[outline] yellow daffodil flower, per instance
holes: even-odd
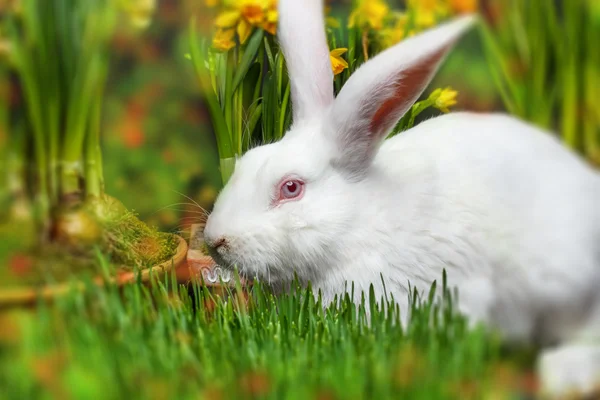
[[[379,32],[379,40],[384,49],[390,47],[396,44],[402,40],[406,37],[408,37],[411,32],[407,32],[408,15],[404,13],[400,13],[396,12],[398,13],[394,13],[395,23],[392,27],[387,27],[383,29]]]
[[[479,0],[449,0],[450,6],[454,12],[459,14],[466,13],[471,13],[476,11],[479,7]]]
[[[263,30],[275,36],[277,28],[278,17],[277,0],[271,1],[265,14],[265,20],[263,24]]]
[[[430,95],[430,99],[434,101],[433,106],[438,109],[445,113],[450,112],[449,107],[453,106],[457,104],[457,99],[458,92],[449,87],[443,89],[437,89]]]
[[[217,28],[217,34],[213,39],[213,43],[217,49],[226,50],[234,47],[234,39],[229,40],[232,30],[237,34],[240,44],[245,44],[254,29],[258,27],[274,35],[276,32],[278,17],[277,6],[277,0],[231,0],[225,2],[225,9],[219,13],[215,21],[215,25]],[[211,0],[205,0],[210,4],[218,2]]]
[[[363,28],[370,28],[375,30],[379,30],[383,28],[383,22],[389,11],[389,6],[382,0],[361,0],[358,6],[351,14],[349,20],[349,27],[351,28],[357,26]]]
[[[218,15],[215,21],[216,27],[221,30],[232,29],[234,28],[238,35],[239,40],[241,44],[244,44],[247,40],[255,26],[260,26],[263,22],[265,18],[265,10],[262,1],[256,0],[240,0],[233,4],[234,8],[223,11]]]
[[[339,74],[348,67],[348,62],[340,56],[347,52],[348,48],[338,48],[330,51],[330,59],[334,76]]]
[[[426,29],[435,25],[438,20],[445,17],[448,13],[448,6],[444,0],[408,0],[408,9],[414,11],[415,24],[418,29]]]
[[[214,48],[221,51],[225,51],[229,50],[235,46],[235,29],[219,29],[214,36],[212,43]]]

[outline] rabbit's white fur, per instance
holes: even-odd
[[[600,328],[600,176],[550,134],[518,120],[499,114],[455,113],[431,119],[391,139],[382,140],[422,92],[453,43],[474,21],[468,16],[413,37],[371,59],[351,76],[335,101],[322,90],[309,89],[293,96],[295,111],[293,127],[281,141],[250,150],[237,163],[232,178],[220,194],[204,230],[207,244],[224,237],[228,243],[213,252],[221,265],[236,265],[244,273],[278,285],[290,281],[295,273],[321,291],[326,302],[354,283],[357,295],[373,283],[377,297],[383,296],[382,274],[387,289],[407,312],[408,284],[425,292],[446,268],[450,284],[459,288],[460,309],[477,322],[484,322],[514,341],[542,340],[545,344],[561,343],[559,350],[548,350],[541,359],[540,369],[545,387],[557,395],[574,386],[589,391],[600,370],[600,346],[582,341],[597,338]],[[299,60],[308,46],[300,33],[302,24],[323,5],[317,0],[305,1],[307,8],[293,6],[296,0],[280,0],[280,13],[284,31],[283,48],[289,60]],[[305,181],[305,194],[300,200],[272,206],[280,182],[285,176]],[[298,92],[312,80],[320,83],[332,77],[320,67],[307,71],[288,70]],[[324,53],[325,39],[308,35],[317,45],[316,53]]]
[[[293,116],[296,121],[322,114],[328,105],[332,103],[334,98],[332,86],[333,75],[323,21],[323,7],[320,1],[297,1],[285,2],[280,5],[279,16],[278,38],[285,57],[289,73],[295,78],[291,80],[291,94],[295,101]],[[302,27],[301,31],[296,27]]]

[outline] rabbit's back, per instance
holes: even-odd
[[[425,232],[438,239],[431,240],[431,259],[440,259],[443,266],[451,270],[453,264],[464,263],[454,272],[460,279],[479,277],[494,283],[493,321],[518,336],[533,334],[532,329],[541,329],[549,339],[564,337],[577,324],[588,302],[594,302],[600,280],[600,175],[548,134],[518,120],[502,115],[481,115],[466,113],[454,113],[430,120],[384,143],[376,160],[375,167],[406,188],[400,189],[418,199],[413,206],[417,220],[414,224],[416,247],[424,247],[421,235]],[[513,318],[520,313],[523,317],[522,322]],[[461,250],[446,250],[453,246]]]

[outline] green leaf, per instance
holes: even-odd
[[[235,92],[238,86],[244,78],[257,54],[260,46],[263,40],[264,34],[263,29],[257,29],[254,33],[249,40],[244,52],[243,56],[237,68],[237,72],[233,80],[232,92]]]
[[[216,94],[209,83],[205,82],[205,76],[210,73],[204,66],[204,61],[202,54],[207,55],[206,45],[201,46],[198,41],[195,31],[195,22],[193,18],[190,27],[189,34],[190,52],[197,77],[205,99],[207,103],[213,126],[215,133],[219,155],[220,159],[226,159],[234,157],[234,154],[228,127],[221,108],[218,101]]]
[[[269,44],[266,38],[265,37],[264,43],[265,41],[265,45],[264,47],[266,51],[267,57],[269,64],[269,69],[270,71],[274,71],[275,67],[275,63],[271,49]]]
[[[484,48],[490,70],[493,75],[497,85],[501,91],[502,98],[512,113],[521,116],[524,114],[524,108],[522,102],[522,98],[516,83],[511,76],[505,57],[491,30],[486,24],[482,23],[479,30],[484,44]]]
[[[280,131],[282,136],[288,128],[286,124],[287,119],[286,117],[287,115],[289,102],[291,87],[290,83],[288,82],[286,86],[286,90],[285,90],[283,99],[281,104],[280,117]]]
[[[251,106],[249,111],[250,115],[246,127],[244,135],[246,139],[246,147],[242,150],[246,151],[249,145],[249,142],[256,127],[262,115],[262,103],[258,102]]]

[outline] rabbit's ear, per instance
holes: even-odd
[[[333,86],[333,75],[325,30],[324,11],[324,5],[322,0],[279,0],[278,7],[279,16],[278,39],[285,58],[291,84],[291,94],[294,125],[303,121],[321,117],[326,109],[332,104],[334,99]]]
[[[336,99],[326,121],[325,135],[332,135],[340,152],[336,163],[348,168],[352,174],[361,174],[371,162],[380,144],[410,107],[417,101],[453,45],[475,20],[475,16],[465,16],[412,37],[384,51],[362,65],[350,78],[343,87]]]

